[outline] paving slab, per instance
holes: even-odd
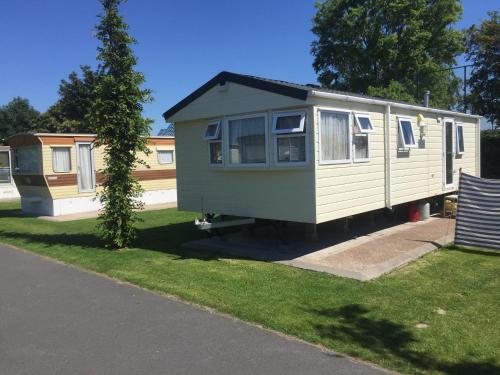
[[[345,239],[345,235],[334,232],[322,235],[322,240],[318,242],[310,241],[296,240],[298,231],[291,231],[291,244],[284,245],[278,242],[269,240],[269,236],[259,235],[249,236],[244,232],[194,241],[187,243],[188,247],[225,253],[255,259],[280,263],[300,268],[330,273],[338,276],[347,277],[363,281],[371,280],[391,271],[435,249],[443,246],[453,241],[455,220],[447,218],[432,217],[427,220],[415,223],[405,223],[375,231],[349,239]]]
[[[0,374],[5,375],[84,375],[181,374],[230,375],[271,374],[275,375],[332,374],[375,375],[389,372],[374,366],[255,326],[120,282],[5,246],[0,245]]]

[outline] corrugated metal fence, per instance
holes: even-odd
[[[462,173],[460,176],[459,191],[457,214],[455,236],[455,244],[459,245],[483,247],[487,248],[500,249],[500,180],[494,180],[484,179]]]

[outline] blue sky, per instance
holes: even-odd
[[[139,60],[138,69],[146,75],[146,86],[154,91],[155,102],[146,106],[145,115],[155,121],[153,133],[166,125],[160,114],[220,71],[225,70],[303,83],[316,82],[309,46],[314,37],[310,30],[315,10],[313,0],[258,0],[248,1],[226,0],[195,0],[173,1],[151,0],[130,0],[122,6],[122,12],[130,27],[130,32],[140,42],[134,48]],[[100,8],[98,0],[0,0],[0,48],[2,55],[0,62],[0,104],[6,104],[14,96],[27,97],[37,110],[43,111],[56,101],[59,82],[82,64],[96,65],[96,41],[92,34]],[[463,0],[464,18],[456,27],[463,28],[486,17],[486,11],[498,8],[498,0]]]

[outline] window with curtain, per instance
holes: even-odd
[[[321,144],[320,153],[320,161],[325,162],[347,162],[350,158],[350,147],[349,124],[349,114],[347,113],[324,111],[320,111],[320,140]]]
[[[238,119],[233,119],[228,121],[229,143],[229,164],[264,164],[267,162],[266,147],[266,139],[265,116],[257,116]]]
[[[354,134],[353,137],[354,159],[354,161],[367,161],[369,158],[369,138],[368,134]]]
[[[457,154],[463,154],[465,150],[464,143],[464,138],[463,125],[457,125],[456,140],[457,145],[456,146]]]
[[[56,173],[66,173],[71,171],[71,158],[70,147],[53,147],[52,150],[52,157],[53,171]]]
[[[274,143],[276,151],[276,163],[306,163],[306,145],[305,122],[305,112],[279,112],[273,114],[273,123]]]
[[[11,183],[11,176],[10,163],[9,152],[7,151],[0,151],[0,184],[5,183]]]
[[[171,150],[158,150],[157,153],[158,159],[158,163],[161,164],[173,164],[174,156],[173,157],[174,152]]]
[[[14,150],[14,169],[16,173],[25,174],[36,174],[41,173],[41,153],[39,147],[35,146],[30,146],[28,147],[21,147]]]

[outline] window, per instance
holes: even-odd
[[[228,133],[229,163],[233,165],[245,164],[250,165],[257,165],[267,163],[266,130],[266,119],[265,115],[259,115],[250,117],[238,118],[228,120]]]
[[[416,144],[412,126],[411,121],[410,119],[404,118],[398,118],[399,124],[399,135],[402,147],[409,148],[416,147]]]
[[[160,164],[173,164],[174,158],[173,151],[171,150],[157,150],[158,162]]]
[[[71,148],[69,147],[53,147],[52,150],[52,157],[53,171],[56,173],[66,173],[71,171],[71,156],[70,152]]]
[[[459,124],[457,124],[456,129],[456,146],[457,154],[461,155],[462,154],[464,153],[465,149],[464,144],[464,140],[463,125]]]
[[[204,139],[206,140],[210,140],[219,139],[220,127],[221,122],[220,121],[216,121],[208,124],[205,132]]]
[[[361,133],[369,133],[374,131],[371,120],[370,116],[366,114],[362,114],[356,113],[354,115],[356,124],[358,129]]]
[[[7,183],[11,183],[11,177],[10,162],[9,151],[0,151],[0,184]]]
[[[223,164],[222,141],[222,121],[218,120],[208,124],[205,132],[204,139],[209,141],[208,145],[209,151],[209,164],[215,166]]]
[[[349,113],[343,112],[320,111],[320,125],[319,129],[320,133],[320,162],[324,164],[341,163],[350,162],[351,155],[350,144],[349,117]]]
[[[35,146],[31,146],[29,147],[22,147],[14,150],[14,168],[15,172],[23,174],[39,174],[41,171],[41,156],[39,147]]]
[[[354,162],[366,161],[370,160],[369,159],[369,138],[368,134],[353,134]]]
[[[273,114],[273,134],[279,134],[300,133],[304,132],[305,120],[305,112],[284,112]]]
[[[306,144],[305,121],[305,112],[282,112],[273,114],[273,133],[275,134],[274,139],[276,163],[284,163],[288,164],[293,163],[306,163]]]

